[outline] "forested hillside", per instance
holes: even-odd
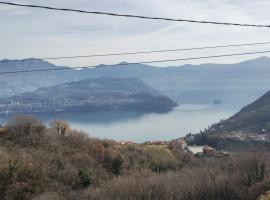
[[[243,131],[249,133],[265,133],[270,132],[270,92],[268,92],[252,103],[246,106],[237,113],[228,119],[216,124],[210,128],[209,132],[213,132],[219,133],[235,131]]]
[[[17,199],[24,200],[45,200],[49,199],[72,200],[76,199],[81,200],[91,199],[104,200],[114,199],[125,200],[157,199],[194,200],[202,199],[217,200],[253,200],[268,190],[270,185],[269,156],[268,152],[250,152],[233,154],[226,159],[222,158],[197,158],[173,146],[162,147],[137,144],[126,145],[113,141],[92,138],[81,132],[72,129],[65,121],[54,121],[47,127],[35,118],[24,116],[17,116],[0,129],[0,198],[6,200],[13,200]]]

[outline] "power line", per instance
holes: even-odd
[[[184,22],[193,23],[208,24],[221,25],[238,26],[264,28],[270,28],[270,25],[251,24],[237,23],[228,22],[208,21],[199,20],[181,19],[166,18],[160,17],[154,17],[138,15],[124,14],[105,12],[90,11],[84,10],[75,9],[63,8],[59,8],[47,6],[28,4],[21,4],[17,3],[7,2],[0,1],[0,5],[1,4],[12,6],[26,7],[33,8],[38,8],[43,9],[60,11],[71,12],[76,12],[86,14],[105,15],[109,16],[118,17],[135,18],[151,20],[160,20],[167,21]]]
[[[211,58],[217,58],[224,57],[239,56],[246,55],[261,54],[270,53],[270,49],[269,51],[248,52],[243,53],[229,54],[218,55],[208,56],[193,57],[187,58],[181,58],[173,59],[161,60],[145,61],[137,62],[125,63],[113,64],[109,64],[98,66],[94,66],[97,68],[115,66],[123,66],[141,64],[161,63],[168,62],[180,61],[195,60]],[[44,69],[28,70],[14,71],[0,72],[0,75],[7,74],[27,73],[39,72],[52,71],[72,70],[77,69],[79,69],[94,68],[90,66],[86,67],[75,67],[71,68],[71,67],[52,68]]]
[[[196,47],[191,48],[173,49],[157,50],[147,51],[129,52],[117,53],[103,54],[85,55],[79,56],[81,55],[75,56],[70,56],[52,57],[42,58],[38,58],[36,59],[50,60],[67,59],[82,58],[101,57],[113,56],[130,55],[144,54],[157,53],[171,52],[184,51],[198,50],[209,49],[222,48],[233,47],[250,46],[257,45],[270,44],[270,42],[260,42],[256,43],[252,43],[238,44],[222,45],[214,46]]]
[[[235,44],[223,45],[209,46],[199,47],[171,49],[159,50],[146,51],[128,52],[116,53],[100,54],[84,55],[68,56],[52,57],[34,58],[29,59],[31,60],[54,60],[67,59],[86,58],[101,57],[114,56],[131,55],[146,54],[157,53],[172,52],[185,51],[200,50],[209,49],[224,48],[233,47],[252,46],[259,45],[270,44],[270,42],[258,42],[254,43],[249,43]],[[9,60],[2,60],[4,61],[0,61],[1,62],[9,62]],[[24,59],[20,60],[23,61]]]

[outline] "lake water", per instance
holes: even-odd
[[[67,121],[70,123],[71,127],[85,132],[93,137],[104,138],[119,140],[131,140],[137,142],[142,142],[148,140],[169,140],[183,136],[190,132],[192,133],[196,133],[206,128],[210,125],[223,119],[225,119],[232,115],[237,111],[236,109],[217,106],[187,105],[181,105],[169,113],[161,114],[154,113],[146,114],[135,112],[105,112],[85,114],[71,113],[37,116],[46,123],[54,119],[62,119]],[[0,123],[5,123],[8,119],[0,116]]]

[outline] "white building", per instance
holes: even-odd
[[[202,155],[203,153],[203,146],[189,146],[188,145],[187,150],[194,155]]]

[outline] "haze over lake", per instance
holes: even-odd
[[[148,140],[169,140],[183,136],[190,132],[195,133],[206,128],[210,125],[221,120],[227,118],[235,113],[238,109],[219,106],[188,105],[187,105],[181,105],[170,112],[161,114],[157,113],[144,114],[137,112],[124,112],[120,111],[116,112],[107,112],[87,113],[69,113],[37,116],[47,123],[52,120],[57,119],[62,119],[67,121],[70,123],[71,127],[85,132],[93,137],[104,138],[119,140],[131,140],[137,142],[142,142]],[[0,117],[0,123],[5,123],[8,118]]]

